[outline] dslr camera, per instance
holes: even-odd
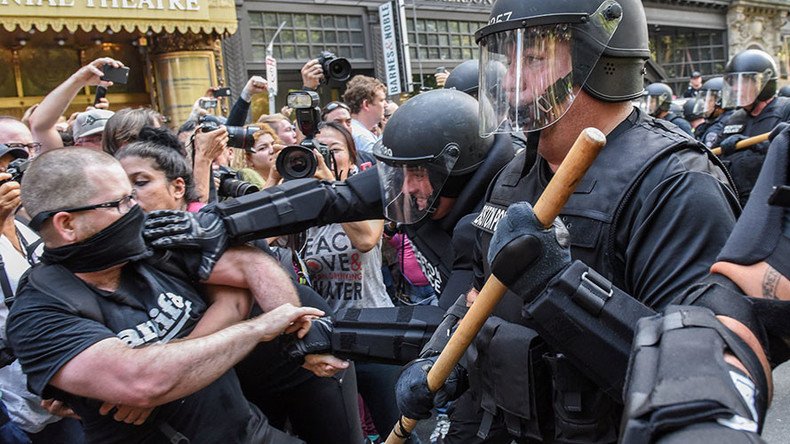
[[[261,190],[257,186],[251,183],[238,179],[238,172],[230,168],[223,166],[221,166],[213,173],[215,178],[219,179],[220,183],[217,189],[217,196],[224,198],[233,198],[253,193]]]
[[[245,127],[226,126],[228,134],[228,146],[233,148],[242,149],[246,151],[250,151],[254,144],[254,135],[260,128],[252,126]],[[205,115],[198,118],[198,123],[201,127],[203,132],[210,132],[219,128],[223,123],[217,116],[211,115]]]
[[[14,181],[21,183],[22,178],[25,171],[28,167],[31,160],[29,159],[18,158],[8,164],[5,172],[11,174],[12,177],[10,179],[0,182],[0,185],[7,182]]]
[[[318,57],[318,61],[322,68],[324,78],[323,82],[325,83],[330,79],[339,82],[344,82],[348,80],[351,74],[351,64],[347,59],[335,56],[332,52],[326,51],[322,51]]]
[[[318,132],[318,126],[321,121],[320,116],[319,95],[313,91],[294,91],[287,94],[287,105],[295,110],[297,123],[301,132],[306,136],[300,145],[293,145],[285,147],[279,154],[276,161],[276,168],[285,181],[296,179],[309,178],[314,176],[317,166],[317,162],[312,149],[317,150],[330,170],[335,171],[334,157],[329,150],[327,146],[313,139]]]

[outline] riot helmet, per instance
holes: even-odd
[[[641,104],[642,110],[651,116],[657,117],[664,112],[669,112],[672,104],[673,92],[669,85],[662,83],[652,83],[646,87]]]
[[[475,99],[461,91],[449,89],[439,89],[420,94],[404,103],[390,118],[381,138],[372,149],[376,158],[383,199],[385,216],[390,220],[407,224],[415,223],[432,211],[449,179],[474,172],[483,162],[493,143],[493,137],[480,138],[478,134],[478,105]]]
[[[708,118],[712,117],[716,109],[722,108],[722,99],[721,92],[723,85],[723,77],[715,77],[708,80],[703,84],[698,92],[698,99],[695,103],[693,113]]]
[[[703,100],[701,96],[697,96],[689,98],[685,101],[682,108],[683,114],[684,119],[690,122],[704,117],[702,110],[698,110],[697,103]]]
[[[453,69],[447,78],[443,88],[448,89],[455,89],[473,96],[477,98],[479,83],[479,74],[478,76],[479,62],[476,60],[467,60]]]
[[[736,54],[725,67],[724,81],[722,93],[723,108],[738,108],[749,107],[759,101],[768,100],[776,94],[778,74],[776,65],[772,57],[764,51],[753,49],[749,49]]]
[[[480,95],[481,110],[491,110],[494,121],[481,120],[481,133],[540,130],[559,120],[569,108],[581,89],[597,99],[610,102],[626,101],[642,96],[644,64],[649,57],[647,26],[643,8],[639,0],[498,0],[493,7],[488,24],[476,32],[476,40],[480,47],[481,83],[496,85],[492,90]],[[486,66],[499,63],[505,67],[505,76],[493,82],[486,82]]]
[[[790,97],[790,85],[786,85],[779,89],[778,94],[780,96],[786,97]]]

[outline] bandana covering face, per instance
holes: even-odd
[[[93,272],[109,268],[115,265],[148,257],[153,253],[147,248],[142,236],[142,230],[145,218],[142,210],[137,204],[129,212],[107,227],[84,241],[78,243],[55,248],[45,248],[41,260],[47,264],[60,264],[73,273]]]

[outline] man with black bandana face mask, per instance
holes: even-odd
[[[146,249],[141,233],[144,217],[136,203],[126,174],[116,160],[104,153],[80,149],[49,151],[35,160],[27,170],[22,187],[22,199],[44,241],[43,265],[35,266],[21,283],[8,319],[8,337],[36,394],[50,394],[68,404],[82,419],[89,442],[264,442],[281,443],[302,442],[270,427],[261,413],[244,399],[234,373],[228,371],[260,342],[270,340],[284,332],[304,334],[310,326],[310,317],[324,314],[317,309],[293,307],[299,302],[289,277],[267,255],[249,250],[228,250],[203,282],[250,290],[267,314],[238,324],[248,313],[227,313],[226,327],[214,333],[186,340],[211,303],[196,290],[201,259],[185,252],[158,256]]]

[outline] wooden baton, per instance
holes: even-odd
[[[536,216],[544,227],[550,227],[579,182],[593,162],[606,141],[605,135],[596,128],[586,128],[581,133],[533,208]],[[431,392],[436,392],[445,382],[451,371],[461,358],[508,288],[494,276],[490,275],[474,302],[427,375],[428,387]],[[394,427],[385,444],[402,444],[416,426],[417,420],[403,417]]]
[[[757,144],[768,140],[771,132],[767,132],[762,134],[748,138],[742,140],[736,143],[735,148],[736,150],[740,150]],[[718,156],[722,155],[722,147],[711,148],[712,153]]]

